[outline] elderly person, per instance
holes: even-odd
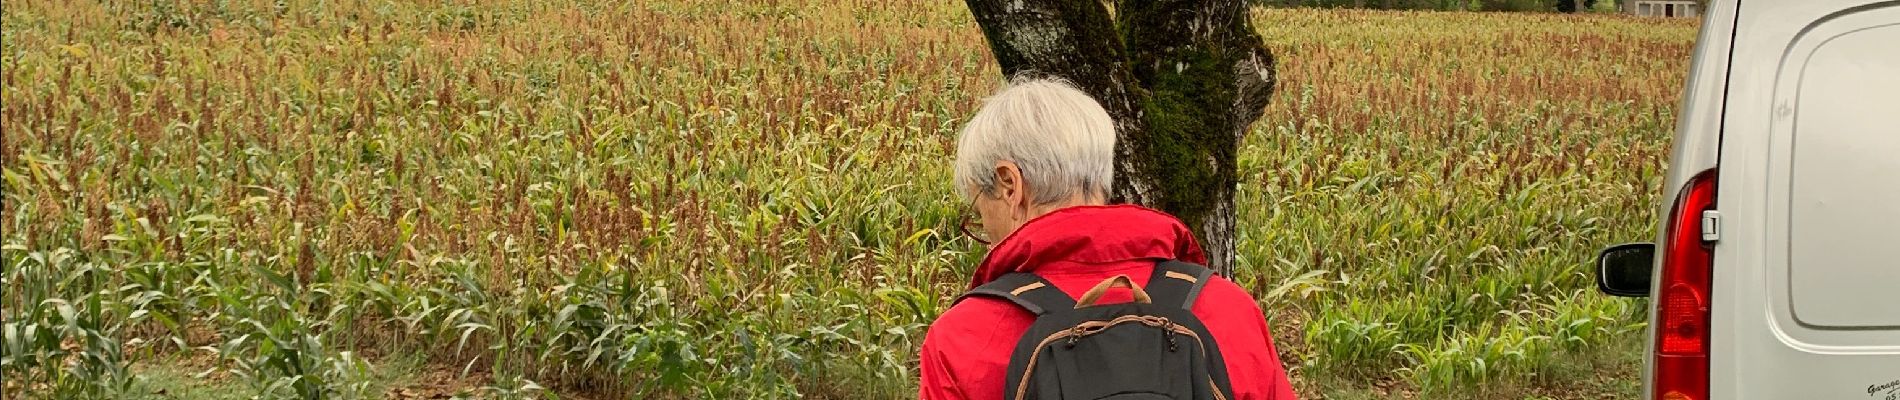
[[[953,182],[980,217],[979,241],[997,240],[970,280],[973,290],[1014,272],[1028,272],[1045,284],[1031,283],[1012,292],[1057,289],[1069,299],[1079,298],[1103,280],[1125,274],[1138,286],[1149,286],[1159,261],[1176,260],[1204,265],[1206,257],[1186,225],[1166,213],[1134,205],[1106,205],[1112,181],[1116,135],[1110,115],[1091,97],[1060,80],[1018,80],[988,99],[959,135]],[[1000,399],[1013,397],[1018,387],[1004,383],[1013,352],[1039,313],[1006,298],[991,296],[964,296],[931,325],[921,349],[921,399]],[[1270,332],[1255,299],[1223,276],[1205,275],[1196,297],[1187,297],[1188,309],[1214,338],[1233,398],[1291,400],[1295,398],[1271,340]],[[1095,305],[1130,301],[1133,290],[1109,290]]]

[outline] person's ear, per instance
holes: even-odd
[[[998,161],[994,169],[999,197],[1009,209],[1010,218],[1014,220],[1025,220],[1029,212],[1029,206],[1028,195],[1022,174],[1017,164],[1010,161]]]

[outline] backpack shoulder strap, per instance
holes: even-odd
[[[1190,311],[1199,293],[1214,273],[1211,269],[1196,264],[1174,260],[1164,260],[1157,263],[1145,289],[1157,305],[1169,304],[1178,306]]]
[[[1051,283],[1034,274],[1017,272],[1006,274],[960,296],[957,301],[974,296],[985,296],[998,298],[1009,301],[1038,316],[1057,310],[1074,309],[1075,301]]]

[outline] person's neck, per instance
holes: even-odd
[[[1077,195],[1065,201],[1030,207],[1030,219],[1065,208],[1078,206],[1099,205],[1107,204],[1105,200],[1098,197]]]

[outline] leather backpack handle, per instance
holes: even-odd
[[[1140,286],[1136,284],[1126,275],[1118,275],[1104,280],[1083,294],[1075,306],[1078,309],[1092,306],[1110,287],[1119,286],[1131,289],[1135,303],[1152,304],[1152,299]]]

